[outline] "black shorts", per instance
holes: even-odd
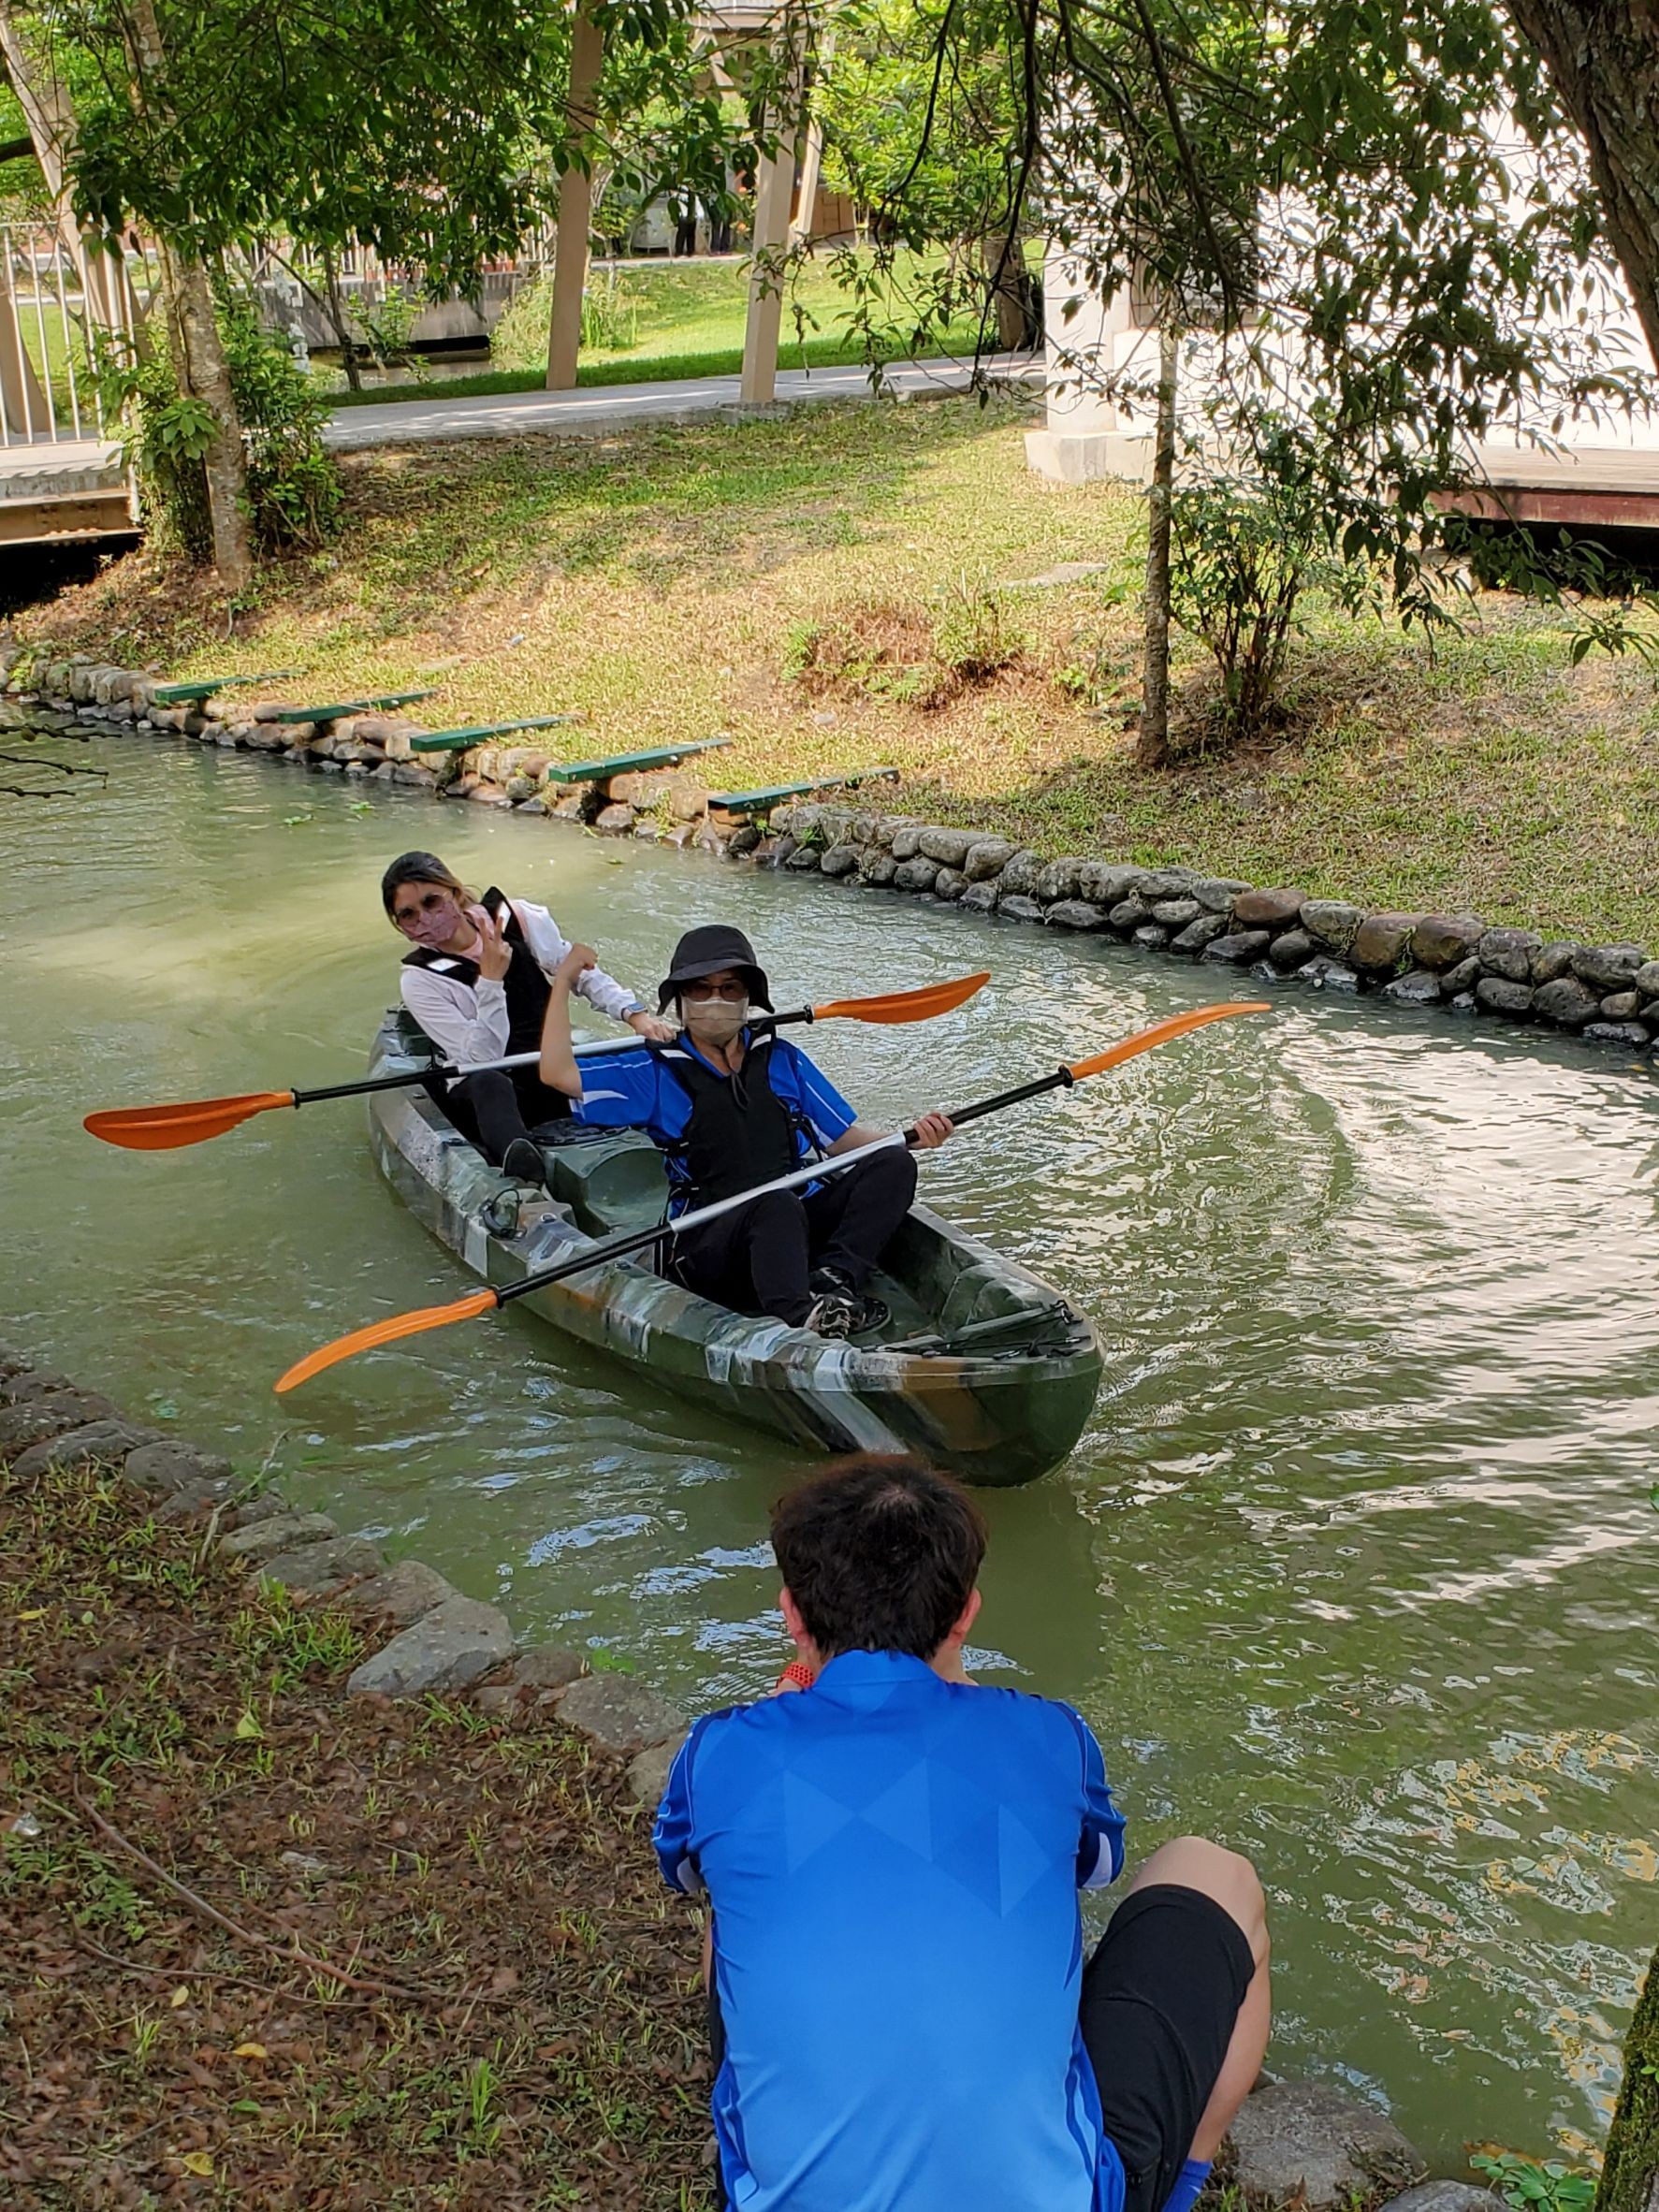
[[[1213,1899],[1183,1885],[1158,1884],[1132,1891],[1120,1905],[1084,1972],[1080,2006],[1083,2037],[1096,2074],[1106,2132],[1118,2150],[1127,2177],[1126,2212],[1161,2212],[1182,2168],[1217,2079],[1255,1965],[1248,1941],[1231,1915]]]

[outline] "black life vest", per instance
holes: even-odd
[[[789,1172],[802,1163],[798,1137],[812,1135],[803,1118],[777,1095],[770,1079],[771,1035],[750,1036],[741,1069],[735,1076],[720,1075],[691,1052],[677,1046],[649,1048],[653,1057],[671,1074],[691,1098],[691,1116],[680,1137],[661,1146],[669,1158],[682,1163],[689,1182],[677,1185],[676,1198],[689,1194],[691,1204],[706,1204],[739,1194]]]
[[[516,911],[501,891],[493,887],[485,893],[481,904],[502,924],[503,937],[513,952],[503,982],[509,1021],[507,1053],[539,1052],[546,1011],[551,993],[549,982],[530,949]],[[477,962],[420,946],[409,951],[401,964],[423,968],[473,989],[481,976]]]

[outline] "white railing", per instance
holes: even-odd
[[[132,280],[146,278],[143,258],[129,255],[124,267],[94,250],[91,264],[51,227],[0,224],[0,447],[92,442],[107,436],[91,360],[90,329],[130,330],[133,309]]]

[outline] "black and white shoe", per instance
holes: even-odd
[[[848,1335],[861,1335],[882,1327],[891,1319],[890,1308],[883,1301],[855,1288],[849,1278],[837,1268],[826,1265],[814,1271],[809,1280],[809,1289],[816,1298],[837,1298],[852,1309],[853,1317]]]
[[[840,1293],[831,1292],[817,1296],[801,1327],[826,1339],[845,1340],[852,1334],[857,1321],[857,1308],[853,1300]]]
[[[500,1172],[513,1180],[531,1184],[544,1188],[548,1186],[548,1169],[542,1148],[527,1136],[513,1141],[506,1149],[500,1165]]]

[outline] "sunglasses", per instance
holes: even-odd
[[[453,903],[453,895],[445,890],[432,890],[422,895],[414,904],[400,904],[394,909],[393,919],[399,927],[408,927],[423,917],[433,917],[446,906]]]
[[[705,1002],[716,997],[730,1003],[739,1003],[749,997],[749,985],[737,979],[718,983],[706,978],[688,982],[680,987],[680,995],[685,999],[699,1002]]]

